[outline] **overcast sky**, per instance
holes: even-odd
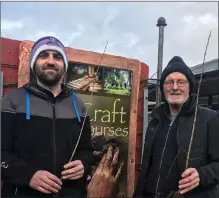
[[[212,30],[212,35],[209,46],[206,60],[210,60],[218,58],[218,2],[154,2],[21,2],[1,2],[1,36],[18,40],[30,40],[35,41],[43,36],[52,35],[60,39],[65,45],[69,47],[102,53],[108,40],[108,46],[105,53],[137,59],[149,65],[150,71],[150,76],[156,72],[157,68],[158,44],[158,27],[156,26],[157,20],[161,16],[166,18],[167,24],[165,28],[164,39],[163,69],[167,65],[168,61],[175,55],[181,56],[189,66],[193,66],[202,62],[209,31]]]

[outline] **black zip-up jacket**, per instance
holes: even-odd
[[[200,178],[200,185],[196,188],[189,192],[184,194],[184,198],[217,198],[217,185],[219,181],[219,120],[217,114],[212,110],[199,106],[197,112],[197,117],[193,141],[190,156],[189,164],[189,168],[196,168],[199,174]],[[192,129],[195,113],[195,100],[190,98],[183,106],[178,116],[179,121],[178,122],[176,138],[177,146],[177,150],[183,150],[179,154],[176,161],[177,168],[179,172],[179,176],[181,179],[181,174],[185,171],[186,159],[187,156],[185,151],[188,151],[189,143],[191,135]],[[134,192],[133,197],[143,197],[145,182],[150,166],[151,153],[152,147],[156,134],[160,129],[161,123],[163,119],[164,114],[164,110],[167,106],[167,104],[164,104],[154,110],[151,115],[151,119],[148,126],[145,139],[143,157],[141,169],[139,178]]]
[[[33,175],[39,170],[45,170],[50,172],[60,178],[63,167],[69,160],[74,149],[81,129],[85,114],[85,104],[77,97],[76,97],[72,90],[63,85],[61,93],[56,97],[49,91],[41,87],[35,83],[30,83],[22,87],[17,89],[6,96],[2,99],[1,118],[1,173],[3,182],[2,191],[2,197],[35,197],[48,196],[30,188],[29,183]],[[60,194],[61,198],[65,195],[73,197],[79,197],[86,192],[86,179],[90,166],[93,162],[93,150],[91,144],[91,129],[89,116],[87,116],[80,141],[73,160],[81,160],[85,169],[85,173],[83,178],[76,180],[64,180]]]

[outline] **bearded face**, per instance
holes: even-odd
[[[173,72],[166,77],[164,84],[163,91],[164,89],[164,94],[166,99],[170,105],[176,105],[180,106],[185,103],[188,99],[190,90],[189,83],[185,75],[179,72]]]
[[[52,86],[55,85],[61,81],[64,75],[65,71],[65,66],[63,58],[61,54],[55,51],[48,50],[40,53],[35,63],[34,70],[34,72],[38,80],[44,84],[48,86]]]

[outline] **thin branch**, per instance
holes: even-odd
[[[70,158],[69,162],[71,162],[75,154],[77,148],[80,141],[80,140],[83,130],[86,118],[87,118],[89,106],[88,104],[88,108],[87,106],[85,115],[80,132],[77,142]],[[108,40],[104,49],[104,51],[101,58],[100,62],[97,68],[97,74],[99,70],[99,68],[100,66],[104,56],[108,43]],[[94,89],[92,89],[89,100],[91,103],[91,99],[93,92]]]
[[[157,72],[153,74],[150,78],[145,80],[147,82],[144,82],[142,86],[141,85],[140,89],[145,85],[147,85],[145,84],[149,82],[149,80],[153,80],[152,79],[157,73]]]
[[[211,31],[210,31],[206,47],[205,49],[204,58],[202,66],[202,71],[198,86],[197,96],[196,103],[195,114],[194,118],[192,131],[190,140],[188,152],[186,161],[186,165],[185,169],[187,169],[189,164],[189,161],[191,150],[194,134],[196,121],[197,117],[197,110],[199,99],[199,94],[202,80],[203,72],[204,65],[206,56],[209,43],[209,42],[211,35]]]
[[[160,181],[160,176],[161,168],[163,163],[164,153],[165,152],[168,139],[170,131],[172,127],[173,122],[172,124],[171,122],[170,127],[166,136],[164,147],[162,151],[162,152],[159,168],[159,173],[157,182],[156,187],[156,196],[158,193],[158,189]]]

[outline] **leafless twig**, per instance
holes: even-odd
[[[187,154],[186,165],[185,169],[187,169],[189,165],[189,161],[191,150],[194,134],[196,121],[197,117],[197,110],[199,99],[199,94],[202,80],[204,65],[206,56],[209,43],[209,42],[211,35],[211,31],[210,31],[207,43],[205,50],[203,63],[202,66],[202,70],[198,86],[197,96],[195,97],[197,97],[196,101],[195,114],[194,118],[192,131],[190,140],[188,152]]]
[[[89,104],[88,107],[87,106],[85,115],[80,132],[78,139],[73,151],[71,156],[69,162],[71,162],[73,158],[77,148],[80,141],[80,140],[83,130],[86,118],[88,114]],[[105,46],[103,54],[102,54],[100,62],[97,68],[97,74],[98,72],[98,71],[104,56],[108,43],[108,42],[107,40],[106,46]],[[89,100],[91,103],[91,99],[93,92],[94,89],[92,89]]]

